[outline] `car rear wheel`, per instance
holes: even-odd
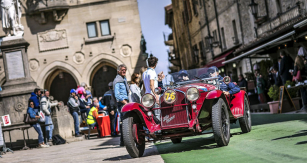
[[[134,121],[134,117],[132,116],[128,116],[130,117],[126,117],[123,121],[123,135],[124,143],[128,152],[131,157],[135,158],[143,156],[143,155],[145,148],[145,136],[144,134],[140,134],[142,133],[141,130],[143,130],[142,125],[135,122]]]
[[[212,107],[212,124],[214,136],[216,142],[218,146],[227,146],[229,142],[230,138],[230,120],[228,110],[225,102],[221,97],[220,99],[216,101]]]
[[[171,140],[173,144],[181,143],[182,139],[183,138],[173,138],[175,139],[171,139]]]
[[[239,121],[241,129],[243,133],[247,133],[251,131],[251,122],[252,124],[251,120],[250,107],[247,99],[245,96],[244,101],[244,114],[243,118],[240,118]]]

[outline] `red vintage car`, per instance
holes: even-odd
[[[145,94],[142,98],[141,103],[128,103],[121,109],[124,114],[123,125],[123,137],[126,148],[131,157],[141,157],[145,149],[145,142],[150,141],[169,139],[174,143],[180,143],[183,137],[203,134],[203,131],[212,131],[216,142],[218,146],[227,146],[230,139],[230,124],[235,123],[238,119],[243,133],[251,132],[251,122],[249,100],[246,92],[242,90],[232,95],[225,95],[220,89],[221,81],[229,85],[230,77],[224,77],[222,81],[217,77],[211,77],[206,68],[183,71],[186,73],[175,73],[167,75],[165,81],[165,91],[161,94],[161,88],[155,88],[155,94],[160,94],[159,103],[152,94]]]

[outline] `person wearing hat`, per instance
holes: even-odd
[[[217,67],[215,66],[210,67],[207,71],[207,73],[212,77],[218,77],[218,79],[220,82],[220,88],[226,96],[227,95],[232,95],[239,92],[240,90],[239,86],[236,85],[232,82],[231,82],[228,84],[227,84],[223,81],[223,77],[219,75],[219,71]]]
[[[116,120],[115,116],[117,112],[117,107],[116,102],[117,104],[113,89],[113,82],[109,82],[108,86],[109,88],[109,89],[104,95],[101,99],[100,102],[102,105],[107,106],[107,111],[109,115],[110,120],[111,132],[111,136],[116,136],[116,129],[115,131],[116,125]]]
[[[71,89],[70,94],[69,101],[68,99],[67,105],[69,108],[69,110],[72,116],[73,116],[75,129],[75,137],[79,137],[83,136],[79,133],[79,124],[80,126],[79,119],[79,114],[78,114],[80,111],[79,107],[80,103],[78,99],[78,96],[76,95],[76,91],[75,89]]]
[[[187,71],[185,70],[181,70],[179,71],[178,80],[176,81],[180,82],[189,80],[189,76]]]

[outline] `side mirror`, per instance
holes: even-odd
[[[225,76],[223,79],[223,81],[225,84],[229,84],[231,82],[231,78],[229,76]]]

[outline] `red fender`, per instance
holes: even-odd
[[[241,91],[231,96],[231,100],[232,99],[230,103],[230,107],[231,107],[230,109],[234,117],[234,118],[238,118],[243,117],[244,111],[244,103],[245,93],[247,93],[243,90],[239,90]]]
[[[206,99],[212,99],[219,98],[223,92],[220,90],[213,90],[215,91],[211,91],[207,94]]]
[[[155,132],[153,131],[161,130],[160,125],[161,124],[156,124],[152,117],[148,117],[146,113],[150,111],[141,105],[141,104],[133,102],[131,103],[127,103],[129,104],[124,105],[121,111],[122,113],[135,112],[144,123],[147,127],[150,132]]]

